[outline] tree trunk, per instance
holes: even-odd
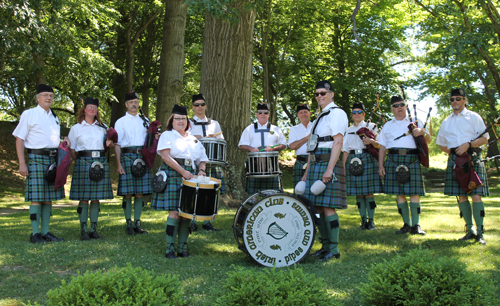
[[[247,2],[241,1],[235,4],[240,13],[237,24],[232,24],[228,21],[224,21],[220,18],[215,18],[208,14],[205,17],[205,23],[203,47],[200,90],[206,97],[209,106],[207,110],[208,116],[220,122],[227,144],[227,158],[230,166],[226,180],[228,190],[234,197],[242,199],[246,196],[242,191],[245,177],[244,168],[247,153],[238,148],[238,143],[243,129],[251,123],[252,90],[252,63],[253,45],[252,41],[255,18],[255,12],[246,10],[243,5]]]

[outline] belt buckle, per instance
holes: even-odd
[[[312,163],[315,163],[316,161],[316,155],[314,154],[310,154],[310,159]]]
[[[402,156],[407,155],[407,150],[405,149],[398,149],[398,154],[400,155],[404,155]]]
[[[355,154],[362,154],[363,153],[363,149],[355,149],[354,152],[355,150]]]
[[[186,166],[191,166],[191,160],[189,159],[185,159],[184,164]]]
[[[57,154],[57,150],[50,150],[49,153],[50,158],[51,157],[55,157]]]
[[[100,156],[100,151],[92,151],[91,154],[92,154],[92,158],[99,158]]]

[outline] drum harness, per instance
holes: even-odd
[[[212,120],[211,118],[207,118],[207,121],[205,122],[200,122],[202,121],[199,122],[194,120],[194,118],[192,119],[194,124],[197,125],[201,125],[202,127],[203,138],[204,137],[206,137],[206,130],[205,126],[211,124],[211,120]]]
[[[255,133],[260,133],[261,135],[261,146],[257,148],[260,150],[266,148],[264,138],[264,133],[269,132],[270,132],[271,123],[269,121],[267,124],[267,128],[265,129],[258,129],[258,123],[256,122],[255,121],[254,126]]]

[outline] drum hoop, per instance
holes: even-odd
[[[204,183],[192,182],[188,180],[183,179],[183,185],[195,188],[200,187],[198,188],[205,189],[216,189],[215,184],[208,184]],[[211,177],[210,178],[211,181],[216,181],[219,185],[221,184],[221,180]],[[195,175],[194,174],[193,179],[197,179],[198,177],[199,176]]]
[[[248,155],[249,159],[251,157],[277,157],[279,156],[279,152],[275,151],[270,151],[272,152],[249,152]]]
[[[214,138],[206,137],[202,137],[204,138],[199,138],[199,141],[203,143],[216,143],[220,144],[227,145],[227,141],[223,139]]]

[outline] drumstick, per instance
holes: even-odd
[[[269,147],[272,148],[279,146],[279,144],[277,144],[275,145]],[[260,149],[259,152],[261,152],[265,150],[265,147],[264,149]]]
[[[214,134],[212,135],[216,136],[223,134],[222,133],[222,131]]]

